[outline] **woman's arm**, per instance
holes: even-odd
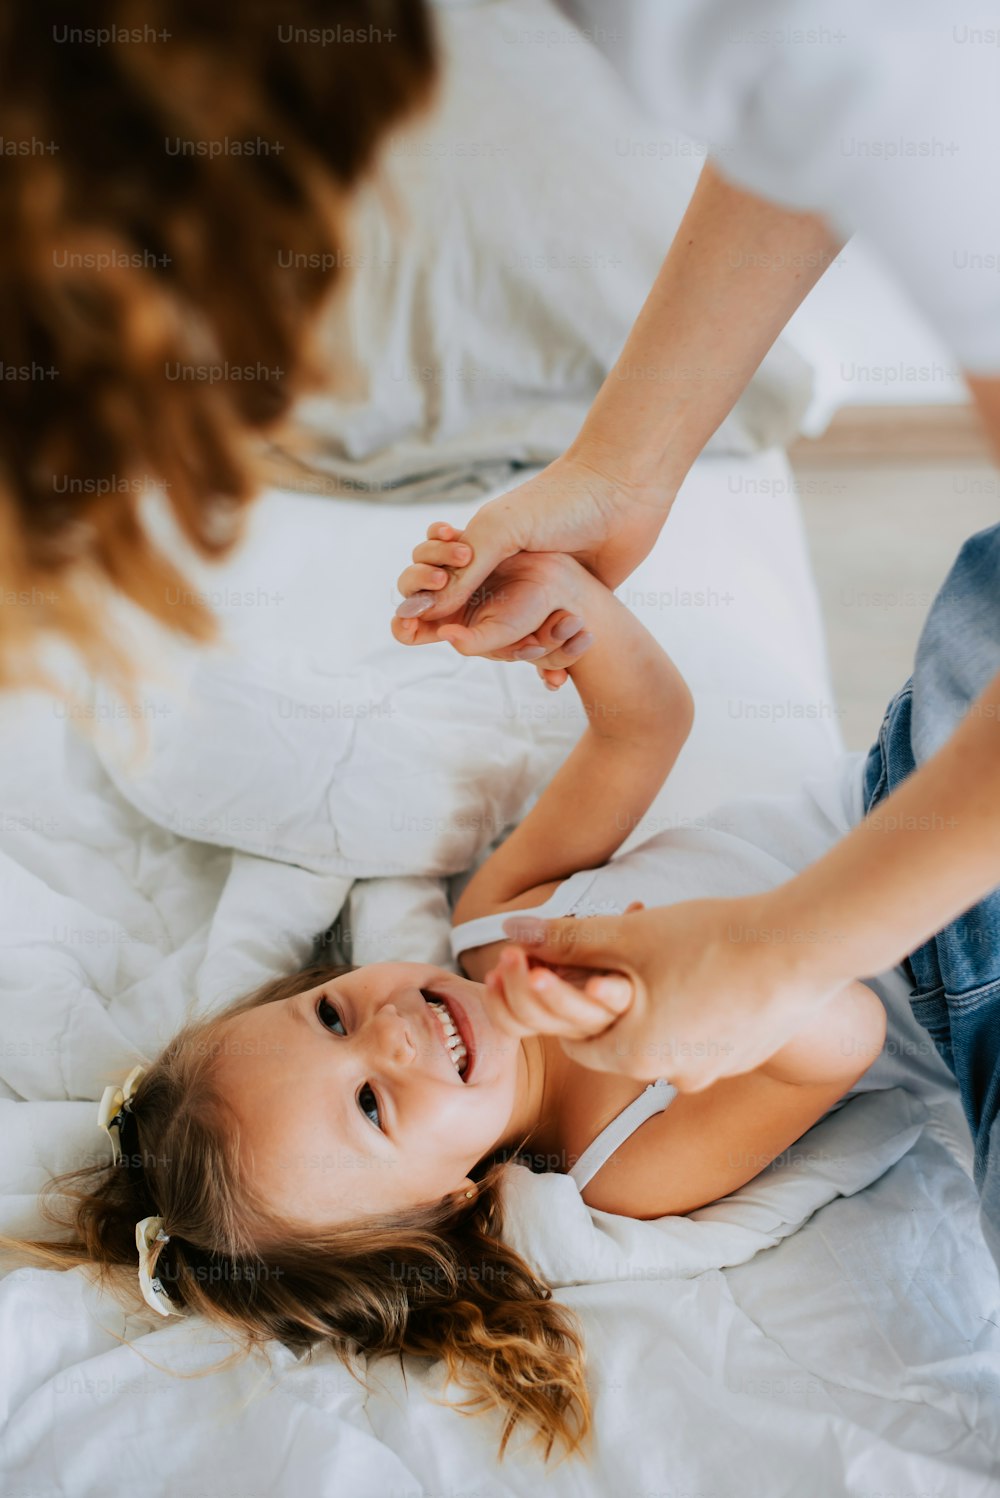
[[[822,857],[783,884],[757,895],[695,900],[619,916],[543,922],[514,918],[504,924],[513,941],[522,941],[536,962],[625,973],[632,986],[634,1001],[611,1031],[565,1049],[582,1064],[649,1080],[662,1070],[683,1091],[697,1091],[724,1077],[757,1068],[852,978],[891,967],[1000,884],[1000,673],[974,703],[950,739]],[[530,987],[526,967],[508,981],[526,994]]]
[[[707,161],[664,263],[616,363],[604,381],[580,432],[566,453],[526,483],[481,507],[465,530],[474,557],[435,583],[406,570],[398,583],[403,594],[421,593],[405,599],[403,618],[415,620],[420,603],[425,605],[421,623],[395,635],[404,644],[430,643],[437,637],[422,624],[452,617],[501,560],[522,550],[570,552],[609,586],[617,587],[650,552],[691,464],[732,407],[790,316],[833,260],[842,244],[822,218],[781,208],[727,182]],[[499,649],[516,641],[498,618],[486,650]]]
[[[595,638],[592,647],[568,670],[588,721],[582,737],[524,820],[476,873],[461,896],[454,913],[455,923],[509,907],[528,890],[608,861],[651,804],[685,742],[694,716],[690,691],[668,656],[628,609],[582,567],[567,556],[549,555],[516,559],[506,566],[530,566],[543,571],[548,609],[565,608],[586,617]],[[511,585],[499,571],[500,587]]]

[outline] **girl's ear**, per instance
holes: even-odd
[[[642,901],[633,901],[626,907],[625,914],[643,910],[646,908]]]

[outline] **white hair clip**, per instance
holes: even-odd
[[[121,1131],[127,1114],[132,1112],[132,1099],[146,1069],[140,1065],[134,1067],[120,1087],[110,1085],[105,1088],[98,1109],[98,1124],[107,1133],[112,1145],[114,1165],[124,1164],[139,1190],[149,1190],[143,1185],[142,1168],[138,1161],[124,1156],[121,1140]],[[163,1217],[150,1215],[138,1222],[135,1231],[135,1239],[139,1257],[138,1277],[141,1292],[145,1303],[162,1316],[184,1314],[172,1303],[159,1278],[152,1273],[151,1262],[155,1244],[169,1242],[169,1235],[163,1231]]]
[[[122,1115],[129,1104],[145,1071],[142,1065],[135,1066],[120,1087],[110,1085],[105,1088],[98,1108],[98,1124],[107,1133],[112,1145],[114,1163],[119,1164],[122,1158],[120,1131]]]
[[[164,1290],[161,1281],[151,1273],[150,1262],[155,1243],[159,1241],[169,1242],[169,1235],[163,1232],[163,1219],[158,1216],[148,1216],[136,1224],[136,1244],[139,1254],[139,1265],[138,1278],[143,1298],[149,1306],[163,1316],[179,1313]]]

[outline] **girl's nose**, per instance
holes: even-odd
[[[384,1054],[398,1064],[413,1059],[417,1053],[417,1046],[414,1039],[414,1026],[392,1001],[383,1005],[379,1011],[380,1031],[379,1039]]]

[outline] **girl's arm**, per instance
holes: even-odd
[[[546,588],[552,611],[562,607],[585,618],[594,642],[583,657],[567,668],[589,725],[529,814],[472,877],[453,912],[455,923],[524,903],[525,893],[607,861],[648,809],[677,758],[693,722],[693,701],[687,686],[666,653],[624,605],[578,563],[566,556],[553,553],[521,556],[501,565],[493,587],[523,586],[526,568],[532,585]]]
[[[646,1219],[685,1214],[726,1196],[751,1180],[818,1122],[867,1070],[881,1052],[885,1033],[885,1011],[877,996],[861,982],[852,983],[830,1000],[803,1030],[758,1069],[740,1076],[724,1078],[700,1092],[679,1094],[662,1114],[653,1117],[615,1153],[583,1189],[583,1200],[596,1209]]]

